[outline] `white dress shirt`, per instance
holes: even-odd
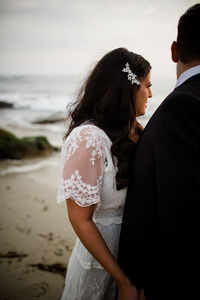
[[[198,65],[196,66],[191,68],[182,73],[179,77],[176,83],[175,89],[176,88],[186,81],[186,80],[195,75],[200,73],[200,65]]]

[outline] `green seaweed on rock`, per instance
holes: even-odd
[[[0,159],[18,159],[30,157],[34,157],[42,155],[46,155],[58,150],[58,149],[54,147],[50,144],[45,136],[28,137],[18,138],[15,135],[8,131],[0,128]]]

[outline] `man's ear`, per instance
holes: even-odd
[[[177,44],[174,40],[171,46],[171,57],[173,62],[177,63],[178,61],[177,48]]]

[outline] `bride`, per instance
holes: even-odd
[[[57,202],[66,201],[70,221],[77,236],[75,246],[72,252],[68,266],[62,300],[115,300],[118,293],[118,300],[125,300],[138,299],[138,292],[124,273],[117,263],[118,245],[127,186],[131,175],[129,167],[138,141],[143,129],[136,119],[137,116],[144,115],[148,99],[152,96],[150,86],[150,74],[151,66],[144,58],[123,48],[118,48],[108,53],[98,62],[80,91],[76,104],[71,114],[72,119],[69,129],[66,134],[61,153],[60,163],[61,167],[61,174],[57,199]]]

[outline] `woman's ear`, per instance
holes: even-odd
[[[177,44],[174,40],[171,46],[171,57],[173,62],[177,63],[178,61],[177,48]]]

